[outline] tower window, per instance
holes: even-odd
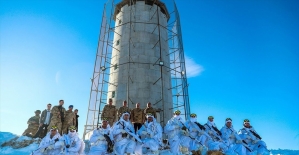
[[[119,20],[119,24],[123,23],[122,22],[122,20]]]
[[[121,40],[117,40],[116,45],[119,45],[120,41]]]
[[[112,91],[112,98],[116,97],[115,96],[115,91]]]
[[[119,67],[118,66],[116,63],[114,66],[114,70],[115,70]]]

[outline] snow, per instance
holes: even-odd
[[[12,148],[14,147],[8,146],[1,146],[6,142],[8,142],[16,138],[15,142],[19,142],[20,143],[26,141],[32,140],[33,139],[25,136],[20,136],[13,134],[9,132],[1,132],[0,130],[0,154],[3,155],[29,155],[30,153],[38,148],[38,143],[35,141],[31,144],[25,147],[17,149]],[[299,155],[299,150],[291,150],[283,149],[280,149],[276,150],[269,150],[271,151],[270,155]],[[164,150],[160,152],[161,154],[162,155],[171,155],[171,154],[168,150]]]

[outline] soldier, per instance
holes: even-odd
[[[153,118],[157,118],[155,109],[153,108],[152,107],[150,102],[148,102],[147,104],[147,108],[144,110],[144,114],[146,117],[146,114],[150,113],[155,117]]]
[[[248,144],[248,146],[252,149],[251,151],[257,151],[257,153],[258,155],[265,154],[269,152],[268,150],[265,142],[261,140],[262,138],[260,136],[250,124],[250,121],[247,119],[245,119],[243,123],[244,128],[240,129],[238,133],[243,140],[244,143]],[[248,148],[246,151],[247,154],[250,154],[250,151]]]
[[[134,108],[131,112],[131,122],[133,123],[135,132],[137,132],[141,127],[144,122],[144,116],[143,111],[144,110],[140,109],[140,103],[136,103],[136,108]]]
[[[232,154],[237,153],[239,155],[246,155],[246,146],[244,145],[242,140],[235,130],[233,129],[232,120],[231,118],[227,118],[225,121],[225,124],[220,131],[221,131],[221,137],[225,144],[228,145],[228,150],[225,152],[223,153],[228,154]],[[247,147],[247,149],[251,149],[249,148]]]
[[[191,139],[191,140],[190,144],[189,149],[192,153],[194,155],[200,155],[203,148],[207,148],[205,147],[206,141],[211,137],[205,133],[205,127],[199,123],[197,121],[197,116],[195,113],[191,113],[193,114],[190,114],[190,119],[186,121],[185,126],[188,128],[189,132],[189,136]]]
[[[214,121],[214,117],[209,115],[207,123],[204,125],[206,133],[212,138],[207,141],[208,147],[208,149],[212,151],[219,151],[226,152],[228,148],[224,142],[223,141],[221,137],[222,133],[220,131],[217,127]]]
[[[66,111],[64,107],[63,108],[64,100],[59,100],[59,104],[58,106],[54,106],[51,111],[51,112],[53,115],[51,119],[49,127],[50,126],[56,126],[58,128],[58,132],[59,132],[61,136],[62,134],[62,123],[64,122],[65,114]]]
[[[68,128],[71,126],[76,126],[76,116],[74,112],[72,111],[73,109],[73,105],[70,105],[68,110],[65,113],[65,117],[62,127],[62,132],[65,134],[69,133],[68,132]]]
[[[113,106],[112,104],[113,102],[111,98],[110,98],[107,106],[106,104],[105,107],[103,109],[101,116],[101,118],[107,118],[110,126],[112,127],[114,122],[116,122],[116,117],[117,109],[114,104]]]
[[[51,103],[47,104],[47,109],[44,110],[41,115],[39,122],[40,124],[39,123],[39,128],[37,132],[34,136],[33,138],[38,138],[36,137],[44,138],[46,136],[47,132],[48,125],[50,124],[51,116],[52,118],[51,108],[51,104],[49,104]]]
[[[189,145],[191,141],[190,137],[188,135],[187,129],[183,122],[182,123],[182,119],[180,115],[181,112],[178,110],[177,109],[174,113],[174,115],[167,123],[164,129],[165,134],[167,135],[170,146],[170,150],[173,155],[177,155],[180,153],[184,154],[188,154],[189,152]]]
[[[91,146],[88,155],[96,155],[105,154],[113,152],[113,145],[112,143],[113,137],[111,133],[111,129],[106,118],[102,118],[102,125],[98,128],[94,130],[92,135],[90,139]]]
[[[130,110],[127,106],[127,102],[125,99],[123,102],[123,106],[118,109],[118,119],[120,119],[120,117],[121,117],[123,112],[127,111],[131,111]]]
[[[79,117],[78,113],[78,109],[75,109],[74,112],[76,116],[76,123],[75,124],[77,129],[76,132],[78,132],[78,117]]]
[[[159,145],[162,146],[162,134],[163,130],[160,124],[161,123],[156,122],[156,120],[152,114],[150,113],[146,114],[147,120],[138,131],[138,135],[140,135],[143,142],[143,144],[139,143],[137,145],[135,150],[135,154],[143,154],[143,148],[149,148],[149,150],[147,150],[144,153],[157,154],[159,154]]]
[[[135,132],[132,124],[129,119],[130,115],[128,112],[124,112],[122,115],[122,116],[119,121],[115,123],[112,129],[111,134],[113,135],[115,143],[114,148],[114,153],[117,155],[123,155],[126,153],[129,155],[129,154],[133,154],[134,151],[136,146],[136,142],[134,141],[132,137],[136,138],[135,139],[139,137],[135,135]]]
[[[56,155],[60,154],[63,145],[62,144],[63,142],[58,140],[61,138],[61,137],[57,130],[57,128],[56,126],[52,126],[50,129],[50,131],[42,140],[39,145],[38,149],[32,152],[32,155]]]
[[[39,126],[39,122],[40,116],[41,111],[40,110],[36,110],[35,112],[35,116],[32,117],[27,121],[28,127],[24,132],[22,135],[25,136],[33,137],[37,131]]]

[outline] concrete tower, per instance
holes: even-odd
[[[146,108],[146,103],[151,102],[153,107],[158,111],[157,115],[157,119],[163,127],[172,116],[174,110],[180,110],[183,118],[187,118],[190,113],[188,89],[181,28],[179,14],[174,0],[109,0],[104,6],[94,69],[93,76],[91,79],[91,86],[89,103],[87,117],[83,135],[84,139],[88,139],[94,129],[97,128],[101,120],[101,113],[109,98],[113,98],[113,103],[117,108],[121,107],[124,100],[127,100],[129,108],[135,108],[135,103],[140,103],[142,108]]]
[[[169,18],[169,13],[164,3],[158,0],[142,0],[136,1],[128,0],[124,0],[116,5],[114,13],[115,27],[113,41],[113,46],[110,71],[108,93],[109,91],[108,98],[113,98],[114,104],[118,107],[122,106],[123,100],[127,100],[129,104],[129,108],[135,108],[135,103],[139,102],[141,104],[141,108],[145,108],[147,102],[151,102],[154,108],[160,109],[160,115],[158,119],[163,123],[172,117],[172,107],[173,107],[171,87],[171,76],[169,70],[170,66],[170,62],[168,42],[167,22]]]

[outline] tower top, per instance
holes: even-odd
[[[130,6],[131,5],[135,5],[136,3],[136,1],[144,1],[146,5],[151,5],[151,6],[155,4],[156,5],[160,7],[162,13],[166,15],[167,21],[170,17],[170,15],[166,7],[165,3],[164,3],[159,0],[122,0],[121,2],[117,4],[115,8],[114,15],[113,19],[115,20],[117,15],[121,10],[122,7],[126,5]]]

